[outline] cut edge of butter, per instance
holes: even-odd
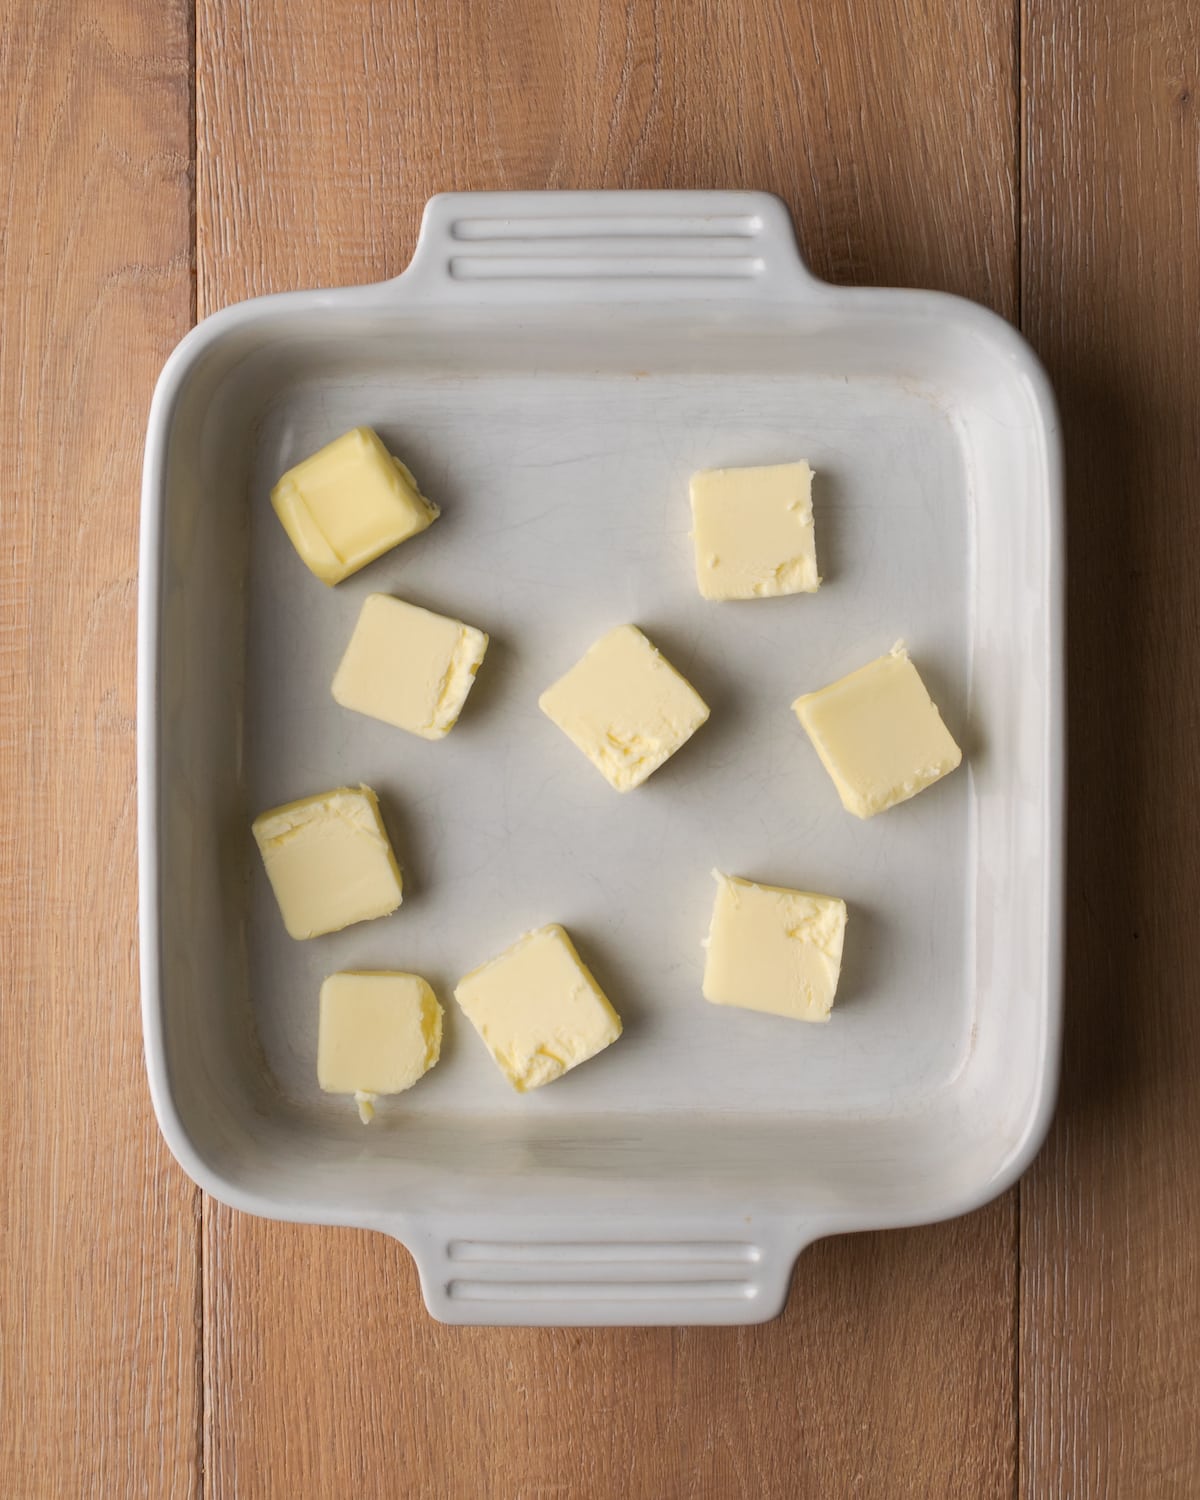
[[[488,634],[480,629],[459,622],[460,631],[438,694],[434,715],[428,726],[427,738],[443,739],[457,723],[486,654],[490,641]]]

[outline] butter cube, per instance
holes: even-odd
[[[616,790],[623,792],[638,786],[682,746],[709,716],[709,709],[699,695],[634,625],[621,625],[598,640],[572,669],[542,694],[538,706],[592,762]]]
[[[817,570],[811,490],[813,470],[803,461],[779,465],[713,470],[694,474],[690,486],[697,581],[702,596],[715,600],[748,599],[817,591],[820,581]]]
[[[354,1095],[363,1124],[370,1122],[378,1096],[406,1091],[439,1061],[444,1013],[430,985],[423,978],[405,972],[339,972],[326,979],[320,991],[317,1071],[319,1085],[324,1092]]]
[[[304,940],[393,912],[402,902],[402,877],[381,818],[376,794],[366,786],[317,794],[268,811],[255,818],[252,829],[289,936]]]
[[[312,572],[330,586],[342,581],[393,547],[427,528],[439,515],[438,507],[422,496],[409,469],[390,454],[373,429],[358,426],[284,473],[272,491],[271,502],[299,555]]]
[[[762,885],[713,871],[718,887],[707,946],[703,993],[708,1001],[813,1022],[826,1022],[829,1018],[839,979],[847,912],[841,899],[770,885]]]
[[[368,595],[349,644],[332,683],[332,695],[340,705],[431,740],[443,738],[456,723],[488,646],[487,634],[457,621],[383,594]]]
[[[501,955],[468,974],[457,986],[454,996],[484,1042],[498,1067],[519,1093],[542,1086],[603,1050],[621,1035],[621,1021],[561,926],[550,925],[523,936]]]
[[[946,728],[902,642],[889,653],[826,687],[798,698],[792,706],[832,779],[846,811],[865,819],[906,800],[955,769],[961,763],[961,751]]]

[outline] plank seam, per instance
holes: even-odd
[[[207,1377],[208,1373],[208,1271],[206,1249],[204,1191],[197,1187],[194,1194],[195,1255],[196,1259],[196,1384],[195,1481],[198,1500],[204,1500],[206,1489],[206,1440],[208,1421]],[[198,0],[185,6],[188,59],[188,215],[190,306],[189,327],[195,327],[198,321],[198,48]]]
[[[1026,220],[1026,90],[1024,0],[1014,0],[1014,59],[1016,68],[1015,175],[1016,182],[1015,227],[1016,316],[1018,329],[1025,333],[1024,237]],[[1012,1491],[1014,1500],[1021,1500],[1023,1461],[1022,1401],[1023,1247],[1023,1181],[1018,1179],[1015,1190],[1014,1241],[1013,1358],[1012,1387],[1014,1439]]]

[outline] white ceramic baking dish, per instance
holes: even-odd
[[[178,346],[153,396],[144,475],[140,618],[140,835],[144,1030],[153,1101],[170,1148],[203,1189],[261,1215],[381,1229],[412,1249],[430,1311],[448,1321],[505,1323],[740,1323],[777,1313],[798,1251],[819,1236],[958,1215],[1014,1181],[1041,1142],[1053,1107],[1059,1046],[1063,797],[1063,673],[1060,466],[1055,410],[1045,377],[1021,337],[988,311],[942,294],[830,287],[806,272],[783,205],[759,193],[453,194],[429,203],[412,266],[393,282],[262,298],[210,316]],[[888,649],[903,636],[967,756],[964,770],[868,824],[847,816],[788,707],[792,699]],[[449,998],[458,976],[546,921],[565,923],[627,1023],[618,1045],[534,1096],[513,1095]],[[845,896],[851,912],[839,1005],[825,1028],[708,1006],[699,993],[714,868]],[[286,938],[248,836],[255,812],[298,795],[361,779],[377,788],[409,883],[397,915],[306,944]],[[667,767],[636,793],[619,798],[536,708],[537,695],[607,626],[638,622],[710,701],[712,720]],[[267,503],[270,484],[289,465],[354,423],[373,423],[444,509],[438,525],[331,592],[303,569]],[[697,468],[798,458],[812,462],[823,587],[816,596],[713,606],[695,592],[686,479]],[[423,743],[336,707],[328,687],[363,596],[379,589],[460,615],[492,633],[492,650],[460,725],[444,743]],[[448,1006],[442,1065],[363,1129],[348,1101],[321,1096],[314,1079],[316,997],[321,977],[340,967],[402,967],[429,976]]]

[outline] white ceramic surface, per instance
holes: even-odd
[[[1060,1020],[1063,682],[1061,501],[1056,416],[1045,377],[1017,333],[978,306],[932,293],[831,288],[804,270],[783,205],[760,193],[661,193],[445,195],[429,203],[412,267],[391,283],[263,298],[211,316],[185,339],[163,370],[150,415],[143,497],[139,724],[143,1011],[151,1092],[167,1142],[197,1183],[237,1208],[278,1217],[381,1228],[413,1249],[430,1311],[449,1321],[535,1323],[738,1323],[778,1312],[798,1250],[820,1235],[952,1216],[994,1196],[1023,1170],[1046,1132],[1055,1094]],[[905,806],[862,824],[846,814],[790,710],[790,701],[903,639],[966,753],[965,768]],[[449,996],[455,979],[523,931],[551,920],[566,924],[627,1024],[619,1044],[548,1089],[513,1095]],[[841,993],[826,1028],[707,1006],[699,994],[712,869],[844,895],[851,912]],[[254,813],[289,798],[360,779],[378,789],[406,876],[406,902],[395,916],[305,944],[286,938],[248,834]],[[537,709],[536,698],[607,626],[639,623],[711,703],[712,719],[643,789],[618,797]],[[270,509],[268,488],[286,467],[354,423],[374,424],[444,510],[436,526],[332,591],[306,573]],[[686,479],[696,467],[810,460],[823,585],[818,595],[729,605],[701,601],[692,574]],[[442,743],[427,743],[338,708],[328,687],[364,595],[379,589],[462,617],[492,634],[492,648],[458,728]],[[349,1101],[321,1096],[314,1078],[319,980],[339,967],[402,967],[429,976],[449,1009],[443,1063],[363,1130]]]

